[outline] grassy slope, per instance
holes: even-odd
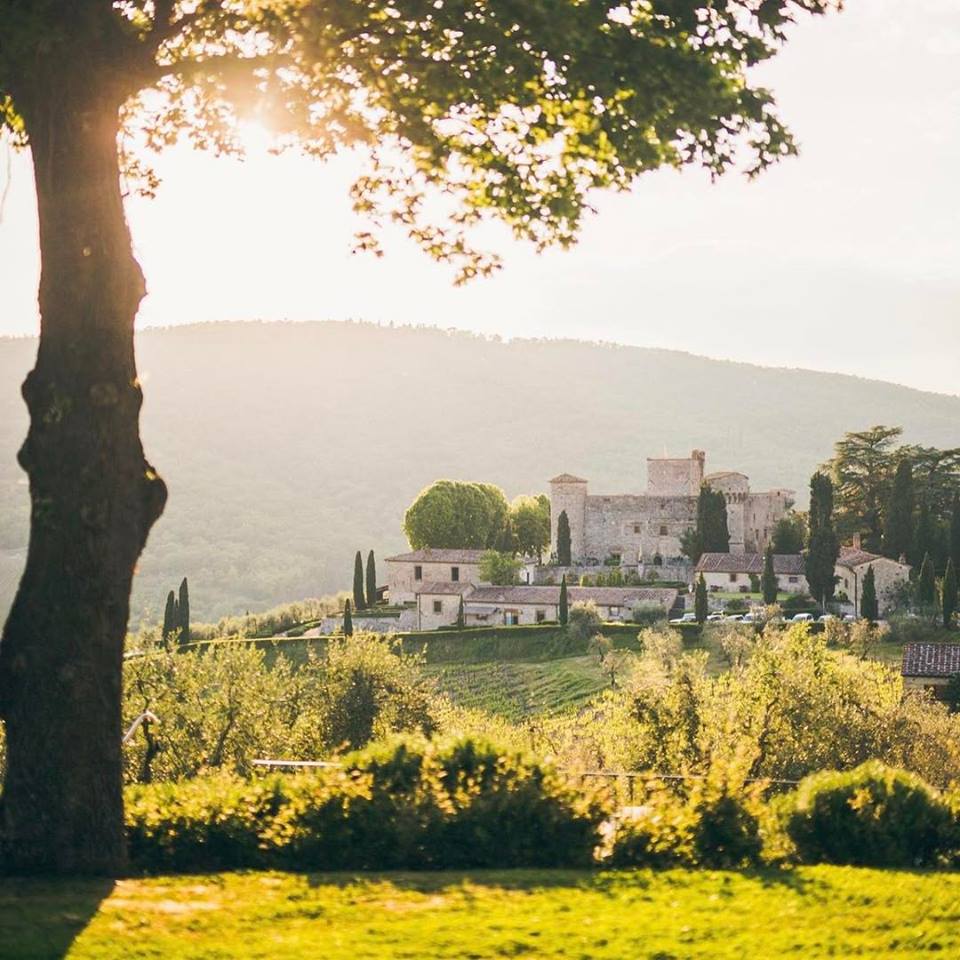
[[[0,957],[5,958],[211,958],[324,958],[328,960],[362,960],[505,957],[694,960],[797,956],[809,960],[825,957],[911,958],[960,955],[960,874],[928,874],[827,867],[758,875],[688,871],[603,873],[553,871],[459,874],[404,874],[360,877],[252,873],[120,881],[113,886],[100,882],[3,882],[0,886]]]

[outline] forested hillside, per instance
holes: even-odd
[[[686,455],[694,446],[707,450],[707,469],[735,468],[748,473],[755,486],[790,486],[802,494],[810,474],[844,431],[881,423],[903,425],[906,440],[941,446],[960,446],[960,399],[850,377],[719,362],[681,353],[561,341],[496,342],[461,333],[349,323],[247,324],[191,325],[141,333],[138,356],[146,393],[142,427],[149,456],[170,483],[169,508],[153,532],[135,582],[134,618],[159,616],[166,591],[188,575],[195,619],[264,608],[282,601],[329,592],[348,585],[355,550],[374,548],[379,558],[403,547],[402,512],[424,485],[439,477],[485,480],[501,485],[509,496],[545,491],[547,478],[566,470],[589,478],[593,493],[641,491],[647,455]],[[14,457],[27,427],[19,386],[37,348],[34,340],[0,340],[0,612],[9,604],[23,561],[27,535],[28,491]]]

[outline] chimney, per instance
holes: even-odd
[[[853,535],[852,544],[854,549],[861,550],[862,548],[861,534],[858,532]]]

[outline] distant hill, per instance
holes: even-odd
[[[755,486],[792,486],[803,496],[810,474],[842,432],[879,423],[903,425],[910,440],[942,446],[960,446],[960,399],[844,376],[722,362],[677,352],[562,341],[498,341],[428,328],[390,328],[350,323],[244,324],[197,325],[145,331],[138,337],[139,362],[146,388],[142,427],[149,456],[171,485],[168,509],[152,534],[135,583],[134,618],[159,615],[166,592],[188,574],[194,615],[206,619],[336,590],[350,583],[354,550],[374,548],[380,558],[402,548],[401,514],[420,489],[437,477],[480,479],[500,484],[509,495],[546,490],[548,477],[565,470],[587,477],[594,492],[642,491],[646,456],[707,450],[707,470],[730,468],[747,472]],[[27,535],[28,489],[14,458],[27,426],[18,386],[32,363],[36,341],[0,338],[0,611],[7,610],[22,564]]]

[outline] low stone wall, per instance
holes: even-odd
[[[353,626],[354,632],[365,632],[383,634],[390,634],[413,631],[417,628],[417,618],[415,609],[411,608],[403,610],[398,617],[375,617],[353,616]],[[319,635],[327,635],[342,632],[343,616],[325,617],[319,627]]]

